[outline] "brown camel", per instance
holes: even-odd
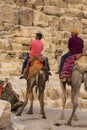
[[[67,97],[65,96],[67,96],[66,91],[66,84],[70,85],[71,87],[71,95],[72,107],[73,105],[72,110],[72,112],[66,124],[69,125],[71,125],[73,117],[75,116],[75,113],[78,106],[78,96],[80,89],[82,83],[84,83],[84,87],[87,92],[87,56],[85,55],[83,56],[81,56],[77,61],[76,59],[75,68],[72,72],[72,74],[70,78],[68,78],[60,79],[60,83],[62,88],[62,92],[63,94],[62,99],[63,109],[61,113],[61,119],[65,118],[64,117],[64,112],[66,100]]]
[[[29,71],[27,79],[27,90],[25,99],[24,103],[22,107],[19,112],[15,115],[21,115],[22,112],[24,108],[28,102],[29,96],[30,98],[30,107],[27,113],[28,114],[32,114],[33,112],[33,102],[34,98],[33,93],[33,88],[36,87],[36,92],[37,90],[39,94],[38,98],[40,102],[40,111],[42,115],[42,118],[46,118],[46,116],[44,110],[44,94],[46,79],[46,67],[44,65],[41,67],[37,66],[39,65],[34,66],[31,62],[31,66],[29,67]]]
[[[0,83],[4,83],[4,87],[3,87],[1,95],[1,99],[7,101],[11,103],[11,111],[15,111],[24,104],[23,103],[22,101],[19,101],[19,96],[12,88],[12,86],[10,82],[2,81],[0,81]]]

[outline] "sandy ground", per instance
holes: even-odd
[[[16,130],[22,130],[24,128],[27,130],[59,130],[57,129],[61,130],[65,130],[63,129],[70,130],[74,130],[72,129],[79,130],[87,130],[87,111],[85,110],[77,111],[78,119],[78,121],[72,121],[72,126],[66,126],[65,123],[66,123],[71,111],[72,110],[68,110],[64,111],[66,112],[65,118],[64,120],[60,120],[60,115],[61,109],[55,108],[49,108],[49,106],[46,106],[45,109],[46,114],[47,118],[48,119],[42,119],[40,114],[39,113],[39,108],[38,106],[34,104],[34,114],[32,115],[28,115],[26,114],[27,108],[27,106],[22,115],[23,116],[16,117],[14,116],[13,120],[12,118],[13,122],[13,127],[16,128],[18,129]],[[56,123],[60,124],[60,126],[55,126],[55,122]]]
[[[76,111],[78,117],[78,121],[72,121],[72,126],[66,126],[65,123],[66,123],[68,118],[69,118],[71,111],[72,110],[65,110],[65,118],[64,120],[60,120],[60,118],[61,108],[55,108],[45,105],[45,110],[47,119],[42,119],[40,113],[39,113],[40,111],[39,104],[38,102],[34,102],[34,114],[32,115],[27,115],[26,113],[28,109],[29,105],[28,107],[29,104],[26,106],[22,114],[22,116],[18,116],[18,117],[14,114],[16,113],[12,113],[11,121],[13,129],[16,130],[65,130],[63,129],[70,130],[87,130],[87,110],[83,110],[77,109],[77,113]],[[19,92],[25,90],[26,88],[26,81],[24,80],[19,80],[19,77],[11,77],[10,80],[15,91]],[[50,80],[47,84],[47,86],[55,87],[59,87],[59,82],[56,80],[58,77],[55,78],[55,81],[53,77],[52,76]],[[60,124],[59,126],[55,126],[55,123],[59,123]],[[11,130],[10,127],[5,130]]]

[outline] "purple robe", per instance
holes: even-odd
[[[76,35],[75,35],[70,38],[68,43],[68,47],[72,55],[75,54],[79,53],[83,53],[84,43],[82,39]]]

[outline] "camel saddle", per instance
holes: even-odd
[[[48,74],[48,66],[46,60],[43,56],[40,57],[36,56],[32,57],[34,58],[30,58],[27,64],[27,68],[26,66],[24,73],[24,78],[28,80],[29,79],[30,79],[38,74],[39,74],[40,70],[42,69],[46,70],[46,78],[47,80],[49,75]]]
[[[59,76],[60,79],[65,79],[71,77],[72,71],[76,69],[77,69],[81,72],[87,71],[87,54],[76,54],[74,55],[73,55],[66,59],[63,67],[62,71]]]

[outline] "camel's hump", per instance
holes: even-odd
[[[78,64],[80,70],[83,71],[87,71],[87,55],[82,55],[82,56],[74,62],[77,64]]]

